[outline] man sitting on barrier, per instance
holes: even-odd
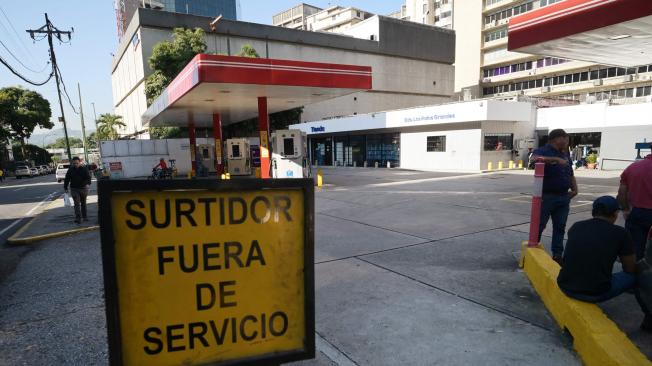
[[[564,255],[564,261],[557,280],[559,287],[567,296],[582,301],[593,303],[599,303],[615,297],[627,291],[635,288],[637,282],[635,253],[631,237],[625,229],[614,224],[618,218],[619,205],[617,200],[610,196],[602,196],[595,200],[593,204],[592,219],[578,222],[573,225],[568,232],[568,239]],[[635,290],[636,298],[645,315],[645,319],[641,327],[646,330],[652,329],[652,318],[648,309],[641,300],[639,292]],[[613,274],[613,266],[618,256],[623,266],[623,271]]]

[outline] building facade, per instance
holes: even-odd
[[[453,28],[452,19],[453,21],[453,0],[406,0],[400,11],[390,14],[389,16],[401,19],[429,25],[432,25],[449,29]]]
[[[152,73],[147,61],[155,44],[164,40],[169,40],[175,27],[203,28],[206,32],[207,53],[237,54],[243,45],[248,44],[254,47],[262,57],[268,58],[371,66],[374,71],[372,77],[372,89],[322,102],[304,106],[301,121],[312,121],[400,108],[441,103],[449,100],[453,92],[453,61],[455,37],[453,31],[379,16],[369,18],[343,31],[345,35],[317,32],[309,32],[265,25],[226,20],[220,20],[214,32],[209,29],[210,18],[139,8],[115,54],[112,66],[112,88],[115,114],[121,115],[126,125],[120,134],[148,138],[147,131],[143,128],[141,117],[148,107],[145,96],[145,78]],[[423,47],[418,43],[404,41],[414,37],[438,47]]]
[[[138,8],[153,9],[163,11],[214,17],[221,15],[224,19],[238,20],[241,12],[239,0],[114,0],[114,9],[115,7],[119,39],[122,39],[132,18]]]
[[[374,14],[357,8],[351,7],[333,6],[306,17],[307,30],[313,31],[339,33],[373,16]]]
[[[272,18],[272,23],[273,25],[287,28],[304,30],[308,30],[307,25],[307,17],[323,10],[322,8],[317,7],[303,3],[292,8],[276,14]]]
[[[461,94],[465,92],[472,97],[496,97],[505,98],[520,95],[566,99],[590,103],[602,100],[641,98],[649,97],[652,83],[652,70],[648,64],[633,68],[624,68],[612,67],[584,62],[507,51],[508,23],[510,18],[554,3],[561,0],[492,0],[476,1],[450,0],[453,11],[453,28],[456,32],[458,43],[466,46],[456,48],[455,81],[455,92]]]

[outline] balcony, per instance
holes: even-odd
[[[503,0],[495,3],[487,6],[487,5],[483,6],[483,14],[488,13],[495,12],[493,11],[501,10],[504,8],[508,8],[514,6],[518,3],[522,2],[522,0]],[[484,3],[486,4],[486,0]]]

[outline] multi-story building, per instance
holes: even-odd
[[[332,6],[311,15],[306,18],[307,30],[312,31],[339,33],[373,16],[374,14],[352,7]]]
[[[240,8],[239,0],[114,0],[119,40],[122,39],[133,16],[138,8],[143,8],[154,9],[164,11],[206,16],[215,17],[221,15],[224,19],[239,20]]]
[[[387,17],[389,17],[402,20],[410,20],[408,19],[407,10],[407,5],[403,4],[400,9],[387,15]]]
[[[391,14],[390,16],[419,23],[437,26],[445,28],[452,29],[453,0],[406,0],[400,11]]]
[[[122,135],[147,136],[141,120],[142,115],[148,107],[145,96],[145,80],[152,72],[147,62],[152,53],[153,46],[162,40],[169,40],[175,27],[204,28],[208,53],[236,55],[245,44],[253,46],[263,58],[268,58],[372,66],[372,90],[352,94],[305,106],[301,117],[302,121],[312,121],[414,106],[435,104],[449,101],[453,91],[454,32],[448,30],[380,16],[374,16],[344,30],[345,35],[320,32],[309,32],[279,27],[228,20],[220,20],[214,30],[209,29],[211,18],[138,8],[114,56],[112,67],[112,82],[114,113],[122,116],[127,127],[119,131]],[[419,39],[421,42],[405,42],[411,39]],[[424,48],[422,44],[438,45]]]
[[[510,18],[562,0],[500,0],[466,1],[458,0],[454,2],[453,23],[457,41],[455,71],[455,91],[474,97],[512,97],[517,95],[553,97],[559,99],[571,99],[584,102],[606,99],[646,97],[650,96],[652,83],[652,67],[646,65],[635,68],[622,68],[605,66],[591,63],[507,51],[508,23]]]
[[[323,10],[322,8],[317,7],[303,3],[302,3],[294,7],[274,15],[272,19],[272,25],[288,28],[304,30],[308,30],[306,21],[307,17]]]

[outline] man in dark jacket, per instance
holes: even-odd
[[[69,185],[72,192],[70,192],[74,202],[75,219],[75,223],[80,224],[81,220],[88,221],[87,214],[86,200],[91,182],[91,176],[86,166],[81,166],[79,157],[73,157],[71,165],[66,174],[64,182],[64,189],[67,194]]]

